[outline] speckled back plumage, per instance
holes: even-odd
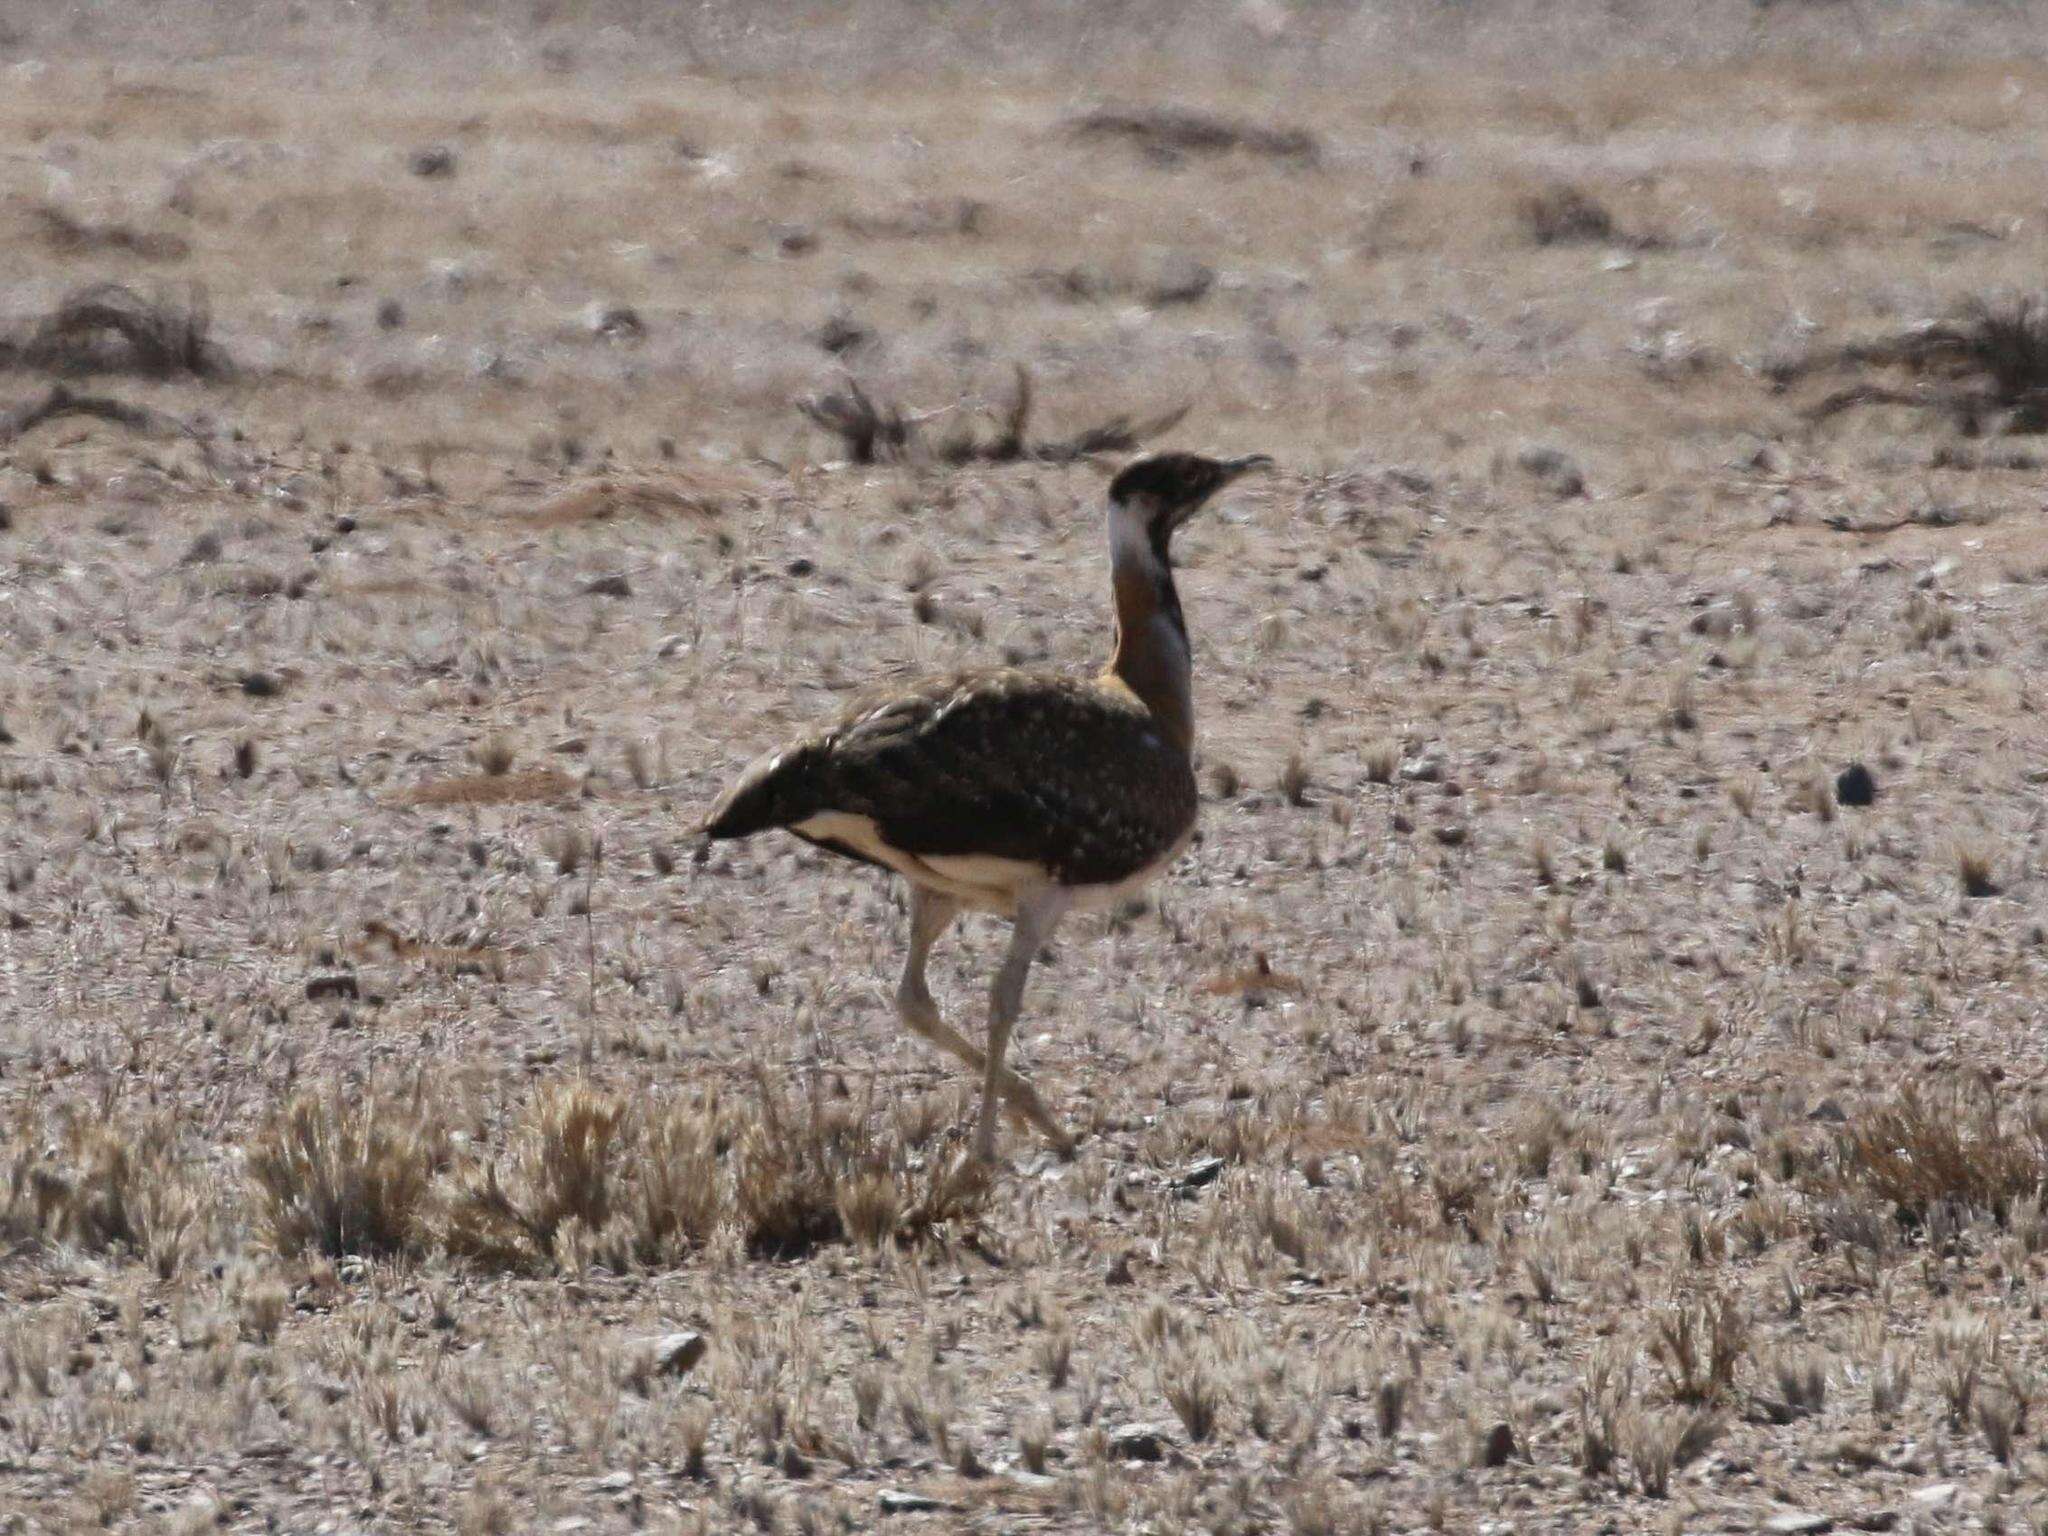
[[[892,848],[917,857],[980,855],[1035,863],[1062,886],[1110,885],[1132,877],[1175,850],[1196,821],[1197,791],[1188,755],[1163,735],[1146,707],[1114,681],[1010,669],[938,677],[859,700],[837,724],[768,755],[748,770],[712,811],[704,829],[712,838],[740,837],[771,828],[792,828],[826,811],[869,817]],[[809,840],[871,863],[859,850],[825,837]]]

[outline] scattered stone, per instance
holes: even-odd
[[[680,634],[670,634],[662,637],[657,646],[657,656],[662,659],[670,659],[678,654],[689,651],[691,647],[688,639]]]
[[[1183,253],[1167,258],[1147,286],[1144,297],[1151,307],[1160,308],[1194,304],[1206,297],[1215,285],[1217,274],[1209,266]]]
[[[1516,1439],[1511,1427],[1504,1422],[1495,1424],[1488,1433],[1482,1451],[1482,1465],[1488,1468],[1496,1468],[1504,1466],[1519,1455]]]
[[[601,1492],[623,1492],[633,1486],[634,1478],[630,1471],[618,1470],[596,1479],[592,1485],[595,1490]]]
[[[820,349],[831,355],[840,356],[871,343],[875,338],[875,332],[843,315],[830,316],[810,337]]]
[[[1822,1101],[1809,1112],[1807,1117],[1809,1121],[1821,1123],[1841,1124],[1846,1123],[1848,1116],[1836,1100],[1830,1098]]]
[[[685,1374],[695,1367],[706,1353],[707,1341],[701,1333],[690,1331],[680,1331],[661,1336],[653,1340],[650,1347],[650,1358],[655,1369],[661,1373],[679,1376]]]
[[[1873,775],[1861,762],[1852,764],[1837,777],[1835,784],[1837,801],[1843,806],[1866,807],[1874,803],[1877,796],[1877,788]]]
[[[1197,1161],[1174,1179],[1172,1187],[1179,1192],[1189,1192],[1213,1183],[1219,1179],[1226,1165],[1224,1158],[1212,1156]]]
[[[1167,1446],[1171,1443],[1170,1435],[1157,1423],[1131,1423],[1115,1429],[1110,1435],[1109,1448],[1113,1454],[1126,1460],[1155,1463],[1164,1459]]]
[[[445,179],[454,175],[458,164],[457,156],[453,148],[445,145],[433,145],[414,150],[408,158],[408,169],[416,176],[426,179]]]
[[[1455,847],[1464,845],[1468,839],[1468,829],[1461,825],[1447,825],[1434,828],[1434,836],[1439,843],[1445,846]]]
[[[1911,1496],[1913,1502],[1924,1509],[1944,1508],[1955,1502],[1958,1492],[1958,1485],[1952,1482],[1944,1482],[1927,1486],[1914,1492]]]
[[[243,673],[239,680],[240,689],[249,697],[264,698],[273,697],[281,691],[282,684],[279,678],[273,674],[259,670]]]
[[[644,339],[648,329],[635,309],[629,305],[595,306],[590,314],[590,329],[598,338],[615,341],[638,341]]]
[[[1443,780],[1444,764],[1441,756],[1434,753],[1427,753],[1402,763],[1398,771],[1399,777],[1406,781],[1435,783]]]
[[[944,1511],[952,1506],[926,1495],[894,1489],[883,1489],[879,1495],[879,1505],[882,1511],[889,1514]]]
[[[625,598],[631,595],[630,583],[624,574],[612,574],[592,579],[584,588],[585,595],[593,595],[620,598]]]
[[[1826,1516],[1799,1511],[1789,1511],[1772,1517],[1759,1528],[1776,1536],[1806,1536],[1810,1533],[1822,1533],[1834,1530],[1834,1521]]]
[[[341,973],[314,976],[305,983],[305,996],[312,1001],[333,998],[357,999],[360,995],[357,979],[351,974]]]

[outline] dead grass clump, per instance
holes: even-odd
[[[1779,367],[1772,377],[1782,386],[1804,373],[1836,368],[1884,368],[1924,382],[1910,390],[1872,382],[1834,391],[1807,411],[1811,419],[1822,420],[1849,409],[1869,405],[1895,405],[1936,410],[1949,416],[1967,436],[1995,432],[2034,435],[2048,430],[2048,299],[2038,294],[2002,298],[1972,297],[1952,318],[1922,323],[1899,333]]]
[[[25,1109],[0,1149],[0,1240],[60,1242],[93,1254],[127,1252],[138,1256],[166,1280],[180,1268],[201,1215],[198,1181],[178,1145],[174,1124],[165,1118],[127,1118],[104,1106],[94,1115],[65,1115],[52,1127],[35,1110]]]
[[[226,358],[210,339],[211,315],[204,290],[194,284],[182,300],[163,294],[146,298],[124,285],[109,283],[82,288],[67,296],[35,329],[19,353],[29,367],[66,374],[120,373],[152,378],[190,377],[209,378],[228,372]]]
[[[851,378],[843,389],[799,402],[798,409],[811,421],[839,438],[847,461],[860,465],[930,459],[947,464],[1037,462],[1066,463],[1099,454],[1133,452],[1141,443],[1170,431],[1188,414],[1186,405],[1147,419],[1120,415],[1064,438],[1031,440],[1028,429],[1035,399],[1030,374],[1018,367],[1011,401],[995,418],[995,435],[982,438],[971,424],[938,441],[928,441],[922,427],[937,414],[913,417],[893,402],[878,402]]]
[[[718,1160],[723,1135],[716,1103],[701,1106],[673,1105],[653,1115],[641,1130],[631,1189],[620,1203],[622,1216],[628,1221],[632,1257],[643,1265],[671,1262],[684,1249],[702,1246],[724,1218],[723,1187]]]
[[[620,1191],[619,1157],[624,1137],[625,1105],[579,1082],[542,1088],[536,1095],[515,1142],[508,1179],[502,1179],[496,1162],[487,1163],[460,1188],[449,1203],[444,1235],[450,1253],[497,1268],[526,1269],[561,1261],[558,1240],[572,1221],[591,1234],[601,1234],[610,1222]]]
[[[703,473],[656,475],[606,475],[560,490],[535,506],[513,513],[522,523],[539,528],[564,528],[599,522],[633,519],[656,521],[684,518],[702,521],[717,517],[746,493],[738,478],[719,479]]]
[[[492,773],[433,781],[401,794],[399,803],[416,806],[487,805],[565,799],[576,793],[577,782],[567,774],[549,768],[519,773]]]
[[[1308,805],[1308,793],[1313,784],[1313,776],[1301,753],[1297,751],[1290,754],[1279,777],[1278,788],[1288,804],[1295,807],[1302,807]]]
[[[1215,1432],[1221,1398],[1221,1390],[1214,1371],[1200,1353],[1175,1350],[1158,1367],[1162,1392],[1192,1443],[1206,1442]]]
[[[1719,1293],[1709,1293],[1693,1300],[1673,1300],[1655,1317],[1649,1353],[1662,1372],[1672,1397],[1683,1404],[1702,1404],[1721,1399],[1732,1389],[1735,1371],[1749,1349],[1748,1324],[1735,1300]]]
[[[471,755],[487,777],[500,778],[509,773],[516,760],[516,748],[501,735],[493,734],[471,747]]]
[[[331,1097],[301,1094],[260,1134],[249,1154],[248,1167],[258,1195],[257,1215],[275,1249],[288,1258],[310,1250],[333,1257],[410,1255],[424,1250],[430,1236],[429,1207],[433,1179],[444,1158],[444,1139],[422,1093],[402,1104],[375,1093],[349,1098],[337,1090]]]
[[[1917,1091],[1907,1087],[1892,1104],[1853,1115],[1842,1131],[1837,1178],[1842,1185],[1875,1193],[1913,1221],[1924,1221],[1932,1209],[1945,1204],[1983,1213],[2003,1225],[2016,1202],[2040,1195],[2048,1170],[2048,1136],[2037,1118],[2002,1115],[1995,1100],[1967,1103],[1962,1095],[1936,1103],[1924,1102]]]
[[[1533,242],[1540,246],[1612,242],[1619,232],[1610,211],[1587,191],[1569,183],[1554,183],[1524,197],[1517,210]]]
[[[737,1149],[734,1202],[749,1253],[758,1257],[797,1258],[846,1235],[846,1222],[840,1208],[842,1186],[856,1187],[884,1171],[875,1167],[856,1117],[842,1106],[828,1105],[815,1087],[805,1113],[795,1114],[763,1077],[760,1083],[760,1115],[743,1133]]]
[[[1621,1425],[1622,1444],[1643,1495],[1660,1499],[1668,1496],[1670,1477],[1703,1454],[1722,1430],[1724,1420],[1718,1410],[1697,1409],[1673,1413],[1635,1412],[1624,1419]]]
[[[1084,139],[1116,139],[1130,144],[1155,161],[1175,165],[1192,154],[1219,155],[1239,151],[1310,167],[1321,160],[1319,140],[1305,130],[1292,128],[1278,129],[1187,108],[1154,106],[1134,108],[1096,108],[1070,120],[1070,131]]]
[[[895,404],[877,405],[856,380],[848,379],[843,389],[798,402],[800,413],[841,440],[848,461],[861,466],[905,458],[912,438],[912,425]]]
[[[1999,895],[2002,889],[1993,876],[1991,856],[1982,849],[1965,848],[1959,850],[1957,856],[1958,878],[1966,896],[1972,899],[1985,899]]]
[[[749,1253],[764,1258],[802,1258],[822,1244],[849,1238],[870,1246],[926,1238],[943,1226],[975,1222],[985,1208],[991,1190],[987,1175],[974,1164],[957,1164],[935,1151],[920,1168],[911,1166],[901,1145],[877,1140],[870,1129],[871,1115],[827,1100],[815,1084],[805,1105],[795,1109],[762,1077],[759,1113],[737,1137],[732,1204]]]

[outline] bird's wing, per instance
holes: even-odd
[[[1005,671],[936,679],[858,703],[837,725],[761,759],[724,797],[705,826],[712,836],[741,836],[771,827],[797,828],[826,813],[865,818],[888,847],[918,858],[984,856],[1029,862],[1067,886],[1116,882],[1169,852],[1193,822],[1196,794],[1186,756],[1164,739],[1142,706],[1107,685],[1063,676]]]

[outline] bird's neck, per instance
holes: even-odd
[[[1140,518],[1119,505],[1112,505],[1110,519],[1111,561],[1116,620],[1115,649],[1107,670],[1147,707],[1165,735],[1185,752],[1192,750],[1194,729],[1190,645],[1165,546],[1152,538]]]

